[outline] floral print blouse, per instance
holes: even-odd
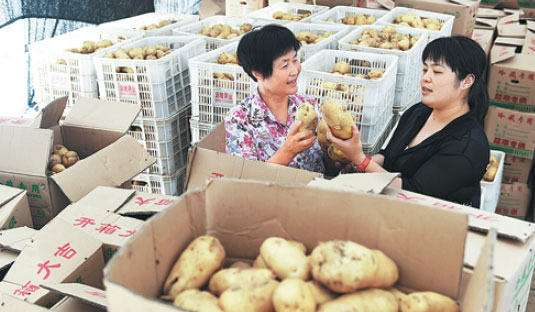
[[[266,161],[273,156],[278,149],[281,148],[287,136],[289,130],[295,122],[295,116],[297,109],[302,103],[309,102],[314,106],[319,115],[321,114],[318,103],[313,99],[309,99],[297,94],[289,96],[289,104],[287,125],[282,124],[272,113],[257,91],[239,105],[231,109],[225,119],[226,141],[226,153],[253,160]],[[322,152],[317,140],[314,145],[307,150],[300,153],[290,162],[289,166],[295,168],[323,173],[325,168],[322,158]]]

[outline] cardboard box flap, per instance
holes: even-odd
[[[134,196],[117,210],[117,213],[128,216],[143,215],[143,216],[155,214],[173,205],[179,197],[167,195],[146,193],[140,192],[136,192]]]
[[[495,45],[491,48],[490,57],[490,63],[493,64],[504,61],[511,58],[515,56],[516,47],[515,46],[511,46],[500,44],[493,44]]]
[[[63,96],[65,97],[58,98],[51,102],[41,109],[41,110],[36,118],[39,122],[39,127],[43,129],[48,129],[52,127],[57,126],[65,110],[66,105],[68,101],[68,96]]]
[[[450,2],[462,5],[467,7],[471,7],[478,3],[478,1],[468,0],[450,0]]]
[[[14,251],[9,250],[4,248],[0,248],[0,271],[2,271],[7,268],[15,261],[18,256],[19,253]]]
[[[527,30],[527,26],[522,24],[517,23],[505,24],[499,24],[499,22],[497,27],[498,31],[498,36],[501,36],[517,38],[525,38]]]
[[[502,10],[487,8],[480,7],[477,11],[477,17],[482,17],[495,18],[502,17],[506,15],[506,13]]]
[[[521,38],[505,37],[500,36],[495,39],[495,44],[498,45],[503,45],[516,47],[517,46],[522,46],[524,43],[525,38]]]
[[[19,227],[0,231],[0,246],[13,251],[20,252],[25,247],[27,242],[30,242],[32,238],[38,231],[34,229],[27,227]]]
[[[89,206],[95,209],[101,209],[104,211],[112,213],[115,212],[121,208],[123,204],[127,202],[136,192],[134,190],[130,190],[117,188],[101,186],[97,186],[96,188],[77,202],[76,201],[76,205]]]
[[[62,125],[67,126],[102,129],[124,133],[128,130],[139,113],[141,109],[140,105],[134,104],[111,101],[100,100],[95,98],[82,97],[78,97],[75,105],[73,105],[68,115]]]
[[[331,180],[316,178],[306,185],[313,187],[317,187],[335,190],[340,189],[340,190],[353,191],[375,194],[380,194],[395,178],[399,176],[399,173],[356,173],[352,174],[343,174],[336,177]]]
[[[376,0],[376,3],[385,8],[389,10],[392,10],[395,6],[395,2],[392,0]]]
[[[496,19],[488,18],[482,18],[478,17],[477,19],[476,17],[476,23],[481,24],[494,28],[497,26],[497,21]]]
[[[527,31],[521,53],[526,54],[535,55],[535,30],[533,31],[529,30],[530,31]],[[535,22],[532,23],[531,26],[535,28]],[[529,29],[530,25],[529,23],[528,25],[528,29]]]
[[[98,186],[109,186],[116,187],[129,180],[152,164],[156,161],[132,136],[123,136],[115,142],[94,154],[78,162],[67,170],[52,176],[52,179],[55,181],[71,202],[76,202],[82,198]]]
[[[535,21],[531,20],[528,20],[526,26],[527,24],[527,29],[532,30],[530,31],[535,31]]]
[[[0,171],[4,172],[25,174],[39,176],[44,176],[46,171],[53,144],[53,134],[52,130],[21,127],[5,126],[0,126],[0,143],[4,152],[0,153]]]
[[[514,13],[501,18],[498,20],[498,24],[500,25],[507,24],[516,23],[519,21],[520,17],[520,12],[514,12]]]
[[[78,299],[82,301],[101,308],[106,309],[107,305],[106,298],[106,292],[103,290],[83,284],[79,283],[65,283],[51,284],[47,283],[39,285],[46,289],[53,291],[62,295],[73,297]]]
[[[5,185],[0,185],[0,207],[10,201],[21,193],[25,191],[24,190],[13,187],[3,186]]]
[[[493,270],[494,264],[494,253],[497,237],[495,229],[491,228],[486,236],[485,243],[479,257],[466,291],[462,305],[462,311],[475,311],[488,312],[492,311],[494,298],[494,274]]]
[[[4,293],[5,294],[0,294],[0,311],[13,312],[13,311],[36,312],[49,312],[51,311],[45,308],[25,301]]]

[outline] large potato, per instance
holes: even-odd
[[[225,251],[218,239],[212,236],[200,236],[191,242],[188,246],[182,253],[170,272],[164,285],[164,294],[168,298],[173,299],[181,292],[188,289],[198,289],[208,282],[212,274],[222,266],[226,258]]]
[[[310,289],[315,300],[316,304],[320,305],[336,298],[336,295],[332,292],[323,286],[318,282],[313,280],[306,282]]]
[[[307,283],[302,280],[293,278],[289,278],[282,281],[275,290],[273,294],[273,304],[276,312],[316,312],[316,303],[312,292]]]
[[[331,143],[327,138],[327,134],[326,130],[327,124],[324,118],[318,123],[317,132],[317,139],[319,143],[322,148],[327,148]]]
[[[310,130],[315,131],[318,124],[318,115],[313,105],[307,102],[305,102],[298,107],[296,114],[296,120],[299,120],[303,122],[298,131],[299,132]]]
[[[272,271],[282,280],[289,277],[305,280],[309,279],[309,267],[308,260],[303,250],[294,243],[279,237],[270,237],[264,241],[260,248],[260,254],[266,265]]]
[[[173,303],[176,306],[186,310],[198,312],[223,312],[223,310],[219,307],[218,302],[218,298],[212,294],[206,291],[202,291],[195,289],[191,289],[183,292],[178,295],[175,299]]]
[[[388,257],[382,252],[378,250],[372,250],[376,257],[378,264],[378,268],[375,275],[374,282],[368,287],[385,288],[389,288],[393,286],[397,281],[399,276],[399,272],[397,266],[393,260]]]
[[[260,283],[271,280],[275,279],[274,273],[268,269],[252,269],[254,268],[246,269],[230,268],[228,269],[224,269],[219,271],[212,276],[209,283],[209,290],[213,293],[219,296],[226,290],[235,286],[254,283]]]
[[[338,138],[343,139],[348,139],[352,137],[353,133],[352,128],[355,124],[352,115],[348,112],[346,112],[341,104],[335,101],[329,100],[325,100],[322,104],[320,108],[324,119],[334,135]]]
[[[328,288],[333,291],[341,293],[348,293],[359,289],[368,287],[374,283],[374,279],[378,268],[378,260],[375,254],[369,249],[351,241],[334,240],[319,244],[312,252],[310,256],[310,260],[311,272],[314,279],[320,282]]]
[[[360,291],[353,293],[344,295],[336,299],[323,304],[318,308],[317,312],[353,312],[357,311],[398,312],[399,306],[394,295],[385,290],[379,289],[368,289],[366,290]]]
[[[253,264],[253,268],[268,268],[263,259],[261,255],[258,255]]]
[[[279,282],[274,280],[270,280],[259,284],[256,283],[230,288],[223,292],[219,299],[219,304],[225,312],[272,312],[273,310],[272,296],[275,289],[279,284]]]
[[[351,162],[351,160],[340,150],[333,144],[331,145],[330,145],[327,152],[328,152],[328,155],[332,160],[337,161],[343,164],[347,164]]]
[[[386,290],[388,291],[394,295],[401,309],[401,303],[403,300],[407,300],[408,295],[405,293],[395,288],[390,288]]]
[[[458,312],[459,309],[456,303],[450,298],[446,296],[433,292],[416,292],[410,294],[402,300],[401,305],[401,312]]]

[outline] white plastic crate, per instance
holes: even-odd
[[[191,144],[194,144],[200,141],[205,137],[212,132],[212,130],[216,128],[219,124],[204,123],[200,121],[199,120],[199,119],[194,117],[190,119],[191,133],[192,138],[191,140]]]
[[[500,191],[503,174],[505,154],[504,152],[495,150],[491,150],[490,154],[498,159],[499,165],[498,170],[495,176],[494,181],[490,182],[482,180],[480,183],[482,188],[485,189],[485,196],[484,200],[483,205],[480,206],[480,209],[491,212],[495,212],[498,202],[500,194]]]
[[[394,23],[394,19],[405,13],[411,13],[419,16],[423,18],[436,18],[439,22],[444,23],[440,31],[432,30],[428,30],[429,41],[442,37],[446,37],[451,35],[453,25],[455,18],[455,16],[427,11],[421,10],[402,7],[396,7],[382,17],[375,23],[378,25],[390,25],[411,28],[413,28],[408,26],[401,26]]]
[[[395,98],[393,106],[394,110],[403,110],[407,107],[415,103],[421,93],[421,79],[423,67],[423,63],[421,59],[423,51],[427,43],[428,31],[420,29],[396,26],[394,27],[397,33],[406,34],[413,36],[420,36],[420,38],[411,49],[406,51],[367,47],[348,43],[361,37],[363,32],[367,29],[375,29],[380,33],[385,26],[375,26],[364,26],[358,27],[339,40],[339,49],[349,51],[360,51],[379,54],[394,55],[398,57],[398,61]]]
[[[100,99],[116,101],[142,105],[142,118],[166,118],[174,114],[182,107],[188,105],[191,98],[191,93],[189,87],[190,81],[188,67],[188,59],[205,51],[204,41],[190,37],[167,36],[169,37],[148,37],[132,42],[122,44],[117,47],[126,50],[131,48],[149,46],[162,45],[174,50],[174,51],[158,60],[137,60],[104,58],[104,54],[100,53],[95,56],[95,64],[97,71]],[[116,67],[130,67],[135,73],[116,73]]]
[[[295,34],[304,31],[308,31],[314,34],[319,35],[329,32],[333,35],[314,44],[302,44],[301,48],[298,53],[300,62],[303,62],[311,56],[319,51],[327,49],[338,49],[338,40],[348,33],[351,28],[345,25],[321,25],[310,23],[293,22],[286,25],[284,25]]]
[[[72,106],[78,96],[98,97],[98,90],[96,74],[92,58],[98,53],[84,54],[65,51],[67,49],[80,49],[85,41],[111,40],[114,45],[100,50],[98,52],[111,50],[121,41],[120,37],[125,38],[123,42],[142,38],[136,32],[127,30],[100,29],[96,27],[86,27],[62,35],[37,42],[29,46],[31,61],[31,69],[34,81],[33,85],[36,92],[36,102],[46,104],[60,96],[69,96],[68,106]]]
[[[199,34],[202,30],[203,27],[211,27],[217,24],[228,25],[238,31],[243,24],[248,23],[254,27],[263,25],[267,23],[266,21],[256,20],[248,18],[233,17],[227,16],[212,16],[201,21],[177,28],[173,30],[173,35],[189,35],[205,39],[207,51],[212,51],[234,41],[239,41],[242,36],[231,39],[221,39],[200,35]]]
[[[376,19],[376,21],[387,13],[389,11],[366,8],[347,6],[336,6],[323,13],[319,14],[311,19],[311,23],[326,25],[340,24],[344,25],[341,20],[350,14],[358,15],[359,14],[363,14],[366,16],[374,16]],[[325,20],[331,19],[335,21],[335,23],[327,22]],[[357,26],[355,25],[346,25],[349,26]]]
[[[121,29],[126,29],[135,31],[138,34],[145,37],[160,36],[172,35],[172,30],[182,26],[197,22],[199,21],[199,16],[197,15],[176,14],[166,13],[158,13],[153,12],[105,23],[99,25],[100,28]],[[163,27],[152,30],[141,30],[140,27],[158,23],[165,20],[174,21],[175,22]]]
[[[395,84],[398,58],[396,56],[337,50],[322,50],[310,58],[303,64],[301,74],[298,80],[300,93],[314,98],[321,104],[324,100],[329,99],[339,102],[352,114],[357,125],[375,126],[383,117],[384,110],[388,109],[388,114],[392,115],[392,108],[394,100]],[[343,61],[350,64],[350,71],[351,75],[366,74],[371,70],[377,69],[385,72],[379,80],[369,80],[333,74],[330,73],[336,63]],[[323,82],[331,82],[345,86],[348,91],[339,91],[323,87]],[[372,144],[375,140],[371,137],[367,137],[368,141],[362,140],[362,144]]]
[[[272,18],[274,12],[281,11],[287,13],[291,13],[294,15],[302,15],[306,13],[310,13],[311,15],[307,17],[300,20],[300,22],[310,22],[312,18],[328,10],[330,7],[315,5],[305,4],[286,2],[280,2],[252,12],[247,17],[255,19],[267,20],[268,21],[282,23],[286,23],[286,21]]]
[[[183,159],[182,155],[179,150],[176,154],[170,157],[156,158],[156,162],[142,172],[145,173],[163,175],[169,175],[186,165]]]
[[[143,173],[138,175],[132,179],[132,186],[135,191],[155,194],[172,195],[178,195],[182,193],[183,188],[185,180],[186,173],[186,169],[181,169],[171,175],[163,175],[145,174]]]
[[[374,143],[370,144],[363,145],[363,150],[366,154],[373,155],[378,153],[386,141],[390,134],[393,130],[397,120],[396,121],[395,115],[389,115],[389,121],[385,122],[382,128],[378,130],[378,134],[377,138]]]
[[[189,60],[191,80],[191,86],[192,116],[199,117],[200,121],[213,124],[221,122],[231,108],[235,106],[251,95],[256,88],[256,84],[245,72],[241,66],[217,64],[217,59],[222,52],[233,54],[237,51],[238,42],[234,42],[217,49],[206,53]],[[223,73],[232,75],[235,80],[221,79],[217,79],[213,77],[214,73]]]

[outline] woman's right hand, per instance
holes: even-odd
[[[290,129],[287,136],[286,140],[281,148],[291,155],[293,154],[292,159],[298,154],[312,147],[316,141],[316,137],[314,131],[310,130],[298,132],[299,127],[304,123],[298,119]]]

